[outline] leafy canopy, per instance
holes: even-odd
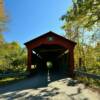
[[[73,0],[73,6],[68,10],[66,14],[62,16],[62,20],[65,20],[65,25],[62,27],[65,28],[69,25],[70,26],[71,24],[78,25],[86,29],[90,29],[94,27],[93,26],[100,23],[100,0]]]

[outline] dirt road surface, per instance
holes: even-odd
[[[68,79],[66,78],[61,79],[49,82],[48,83],[46,75],[37,75],[31,78],[26,79],[16,83],[12,84],[9,85],[4,87],[0,87],[0,100],[100,100],[100,94],[98,92],[94,92],[90,89],[84,88],[86,87],[82,84],[78,84],[74,86],[69,86],[67,85],[68,81]]]

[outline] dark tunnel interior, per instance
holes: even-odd
[[[46,64],[48,61],[51,62],[52,62],[52,66],[53,67],[49,68],[50,74],[54,75],[52,74],[66,75],[69,69],[69,63],[68,59],[69,61],[68,56],[69,56],[68,52],[69,51],[64,48],[64,47],[57,45],[41,45],[37,47],[38,48],[33,49],[32,54],[32,69],[33,71],[36,70],[36,72],[41,73],[43,74],[48,72],[48,68]]]

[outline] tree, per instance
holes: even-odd
[[[73,0],[73,5],[69,11],[66,12],[68,13],[63,16],[62,15],[62,19],[66,21],[67,22],[72,24],[72,22],[73,22],[79,25],[80,23],[80,26],[88,29],[91,28],[93,28],[94,25],[100,23],[100,1],[98,0]]]
[[[91,31],[98,31],[98,27],[100,26],[100,1],[98,0],[73,0],[73,4],[71,8],[69,9],[65,15],[63,15],[61,19],[64,21],[64,25],[62,27],[65,31],[66,32],[66,36],[70,39],[75,41],[76,40],[80,38],[81,34],[82,33],[84,33],[86,30]],[[98,33],[99,35],[100,37],[100,28]],[[97,35],[97,33],[92,34],[95,35]],[[85,31],[83,32],[81,31]]]
[[[6,22],[7,20],[7,16],[5,14],[4,8],[4,4],[3,0],[0,0],[0,33],[2,33],[5,29]]]
[[[26,67],[26,56],[27,58],[26,53],[26,49],[25,48],[21,48],[19,44],[16,42],[14,41],[10,43],[4,42],[0,45],[1,46],[0,51],[0,69],[2,72],[6,72],[11,71],[9,72],[13,71],[15,72],[18,71],[24,71]],[[2,39],[3,41],[3,38]]]
[[[100,1],[98,0],[73,0],[73,4],[70,8],[65,15],[63,15],[61,19],[64,21],[64,25],[61,27],[65,30],[66,34],[65,36],[69,39],[77,42],[77,44],[75,52],[75,57],[76,59],[74,60],[81,58],[82,58],[82,63],[84,67],[85,64],[85,66],[87,65],[88,67],[89,63],[88,62],[91,56],[89,56],[94,54],[91,53],[95,53],[94,51],[94,47],[92,46],[95,46],[97,42],[100,42],[99,38],[100,36]],[[93,63],[95,60],[95,64],[96,62],[96,61],[94,57],[94,56],[93,56],[94,61],[92,60]],[[77,62],[78,64],[78,59]],[[88,37],[87,35],[88,33]],[[91,54],[89,55],[87,54]]]
[[[25,48],[21,48],[18,42],[14,41],[10,43],[6,42],[5,41],[2,33],[4,32],[6,27],[7,17],[4,10],[4,1],[2,0],[0,0],[0,71],[4,72],[9,70],[12,71],[20,71],[25,69],[26,63],[26,52]]]

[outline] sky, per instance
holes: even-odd
[[[8,17],[7,28],[6,32],[4,32],[4,36],[6,41],[9,42],[15,41],[19,42],[22,47],[24,46],[24,43],[32,39],[49,31],[53,31],[61,35],[64,35],[64,30],[61,29],[61,27],[63,24],[64,23],[60,20],[61,16],[65,14],[70,6],[72,5],[72,0],[4,0],[4,4],[6,13]]]

